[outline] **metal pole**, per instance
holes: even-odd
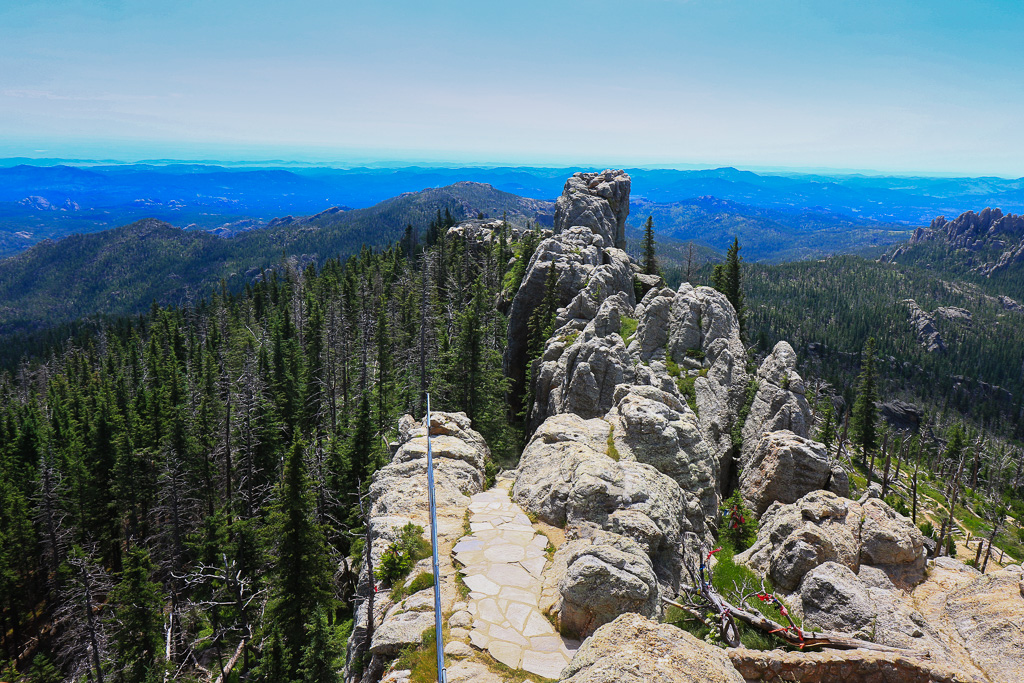
[[[426,429],[427,443],[427,461],[428,491],[431,527],[432,562],[434,585],[435,637],[438,678],[438,683],[446,683],[446,673],[444,665],[441,603],[440,602],[440,584],[437,533],[437,522],[433,463],[430,430],[430,397],[428,392],[427,397]]]

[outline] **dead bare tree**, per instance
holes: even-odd
[[[928,653],[891,647],[850,637],[840,633],[804,630],[795,623],[784,604],[762,583],[758,586],[735,586],[735,593],[741,597],[736,601],[731,601],[720,593],[713,584],[713,569],[709,568],[711,558],[715,552],[696,542],[696,537],[689,533],[684,561],[691,583],[681,585],[681,602],[662,597],[662,601],[694,615],[707,625],[717,627],[722,640],[732,647],[738,647],[740,638],[735,619],[777,637],[791,645],[801,648],[817,646],[836,649],[862,649],[924,658]],[[750,606],[755,597],[760,605],[775,607],[787,623],[783,623],[765,615],[761,608]]]
[[[102,616],[104,605],[103,598],[111,587],[110,577],[94,558],[92,553],[75,546],[68,554],[66,561],[70,569],[59,591],[58,604],[55,614],[58,660],[69,675],[69,680],[75,680],[84,675],[91,681],[104,683],[103,663],[107,656],[108,641]]]

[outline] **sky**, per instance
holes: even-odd
[[[727,166],[750,168],[843,169],[868,172],[1024,176],[1024,3],[1017,0],[557,0],[500,2],[296,0],[0,0],[0,155],[100,159],[276,159],[357,163],[400,161],[453,164]]]

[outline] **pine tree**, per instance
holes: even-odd
[[[866,341],[862,354],[861,372],[857,382],[857,393],[852,412],[852,422],[853,440],[862,446],[862,454],[866,458],[867,453],[874,451],[877,446],[877,428],[878,410],[875,404],[878,400],[877,383],[877,374],[875,366],[875,341],[873,337]]]
[[[334,634],[328,626],[325,611],[321,607],[312,615],[312,619],[306,628],[307,645],[304,649],[300,669],[301,683],[337,683],[340,679],[338,672],[338,665],[341,651]]]
[[[643,248],[643,273],[650,275],[658,275],[660,270],[656,258],[656,251],[653,227],[653,221],[652,216],[648,216],[644,229]]]
[[[823,422],[819,434],[819,440],[829,451],[836,438],[835,410],[831,400],[829,399],[823,415]]]
[[[116,663],[114,680],[123,683],[144,683],[160,679],[158,664],[161,652],[163,618],[161,612],[160,585],[150,580],[153,567],[148,552],[136,546],[126,554],[121,580],[110,593],[109,600],[115,607],[112,623],[112,637]]]
[[[742,287],[742,268],[741,263],[742,259],[739,254],[740,248],[737,236],[728,251],[724,272],[725,293],[735,310],[738,318],[741,335],[746,330],[746,314],[745,299]]]
[[[302,441],[295,439],[288,454],[279,491],[279,499],[270,524],[273,538],[277,540],[277,562],[274,568],[274,595],[269,610],[271,620],[281,634],[287,654],[285,661],[291,679],[297,675],[303,649],[307,643],[305,627],[308,616],[329,603],[331,572],[323,532],[315,520],[313,489],[307,472]]]

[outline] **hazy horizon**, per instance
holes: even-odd
[[[184,1],[157,7],[143,0],[31,0],[0,5],[0,157],[228,160],[271,159],[360,164],[398,162],[448,165],[670,167],[946,176],[1024,177],[1024,93],[1019,66],[1024,62],[1024,5],[1006,0],[912,2],[899,0],[823,4],[804,0],[638,0],[627,5],[606,0],[488,4],[454,1],[441,4],[258,0]]]

